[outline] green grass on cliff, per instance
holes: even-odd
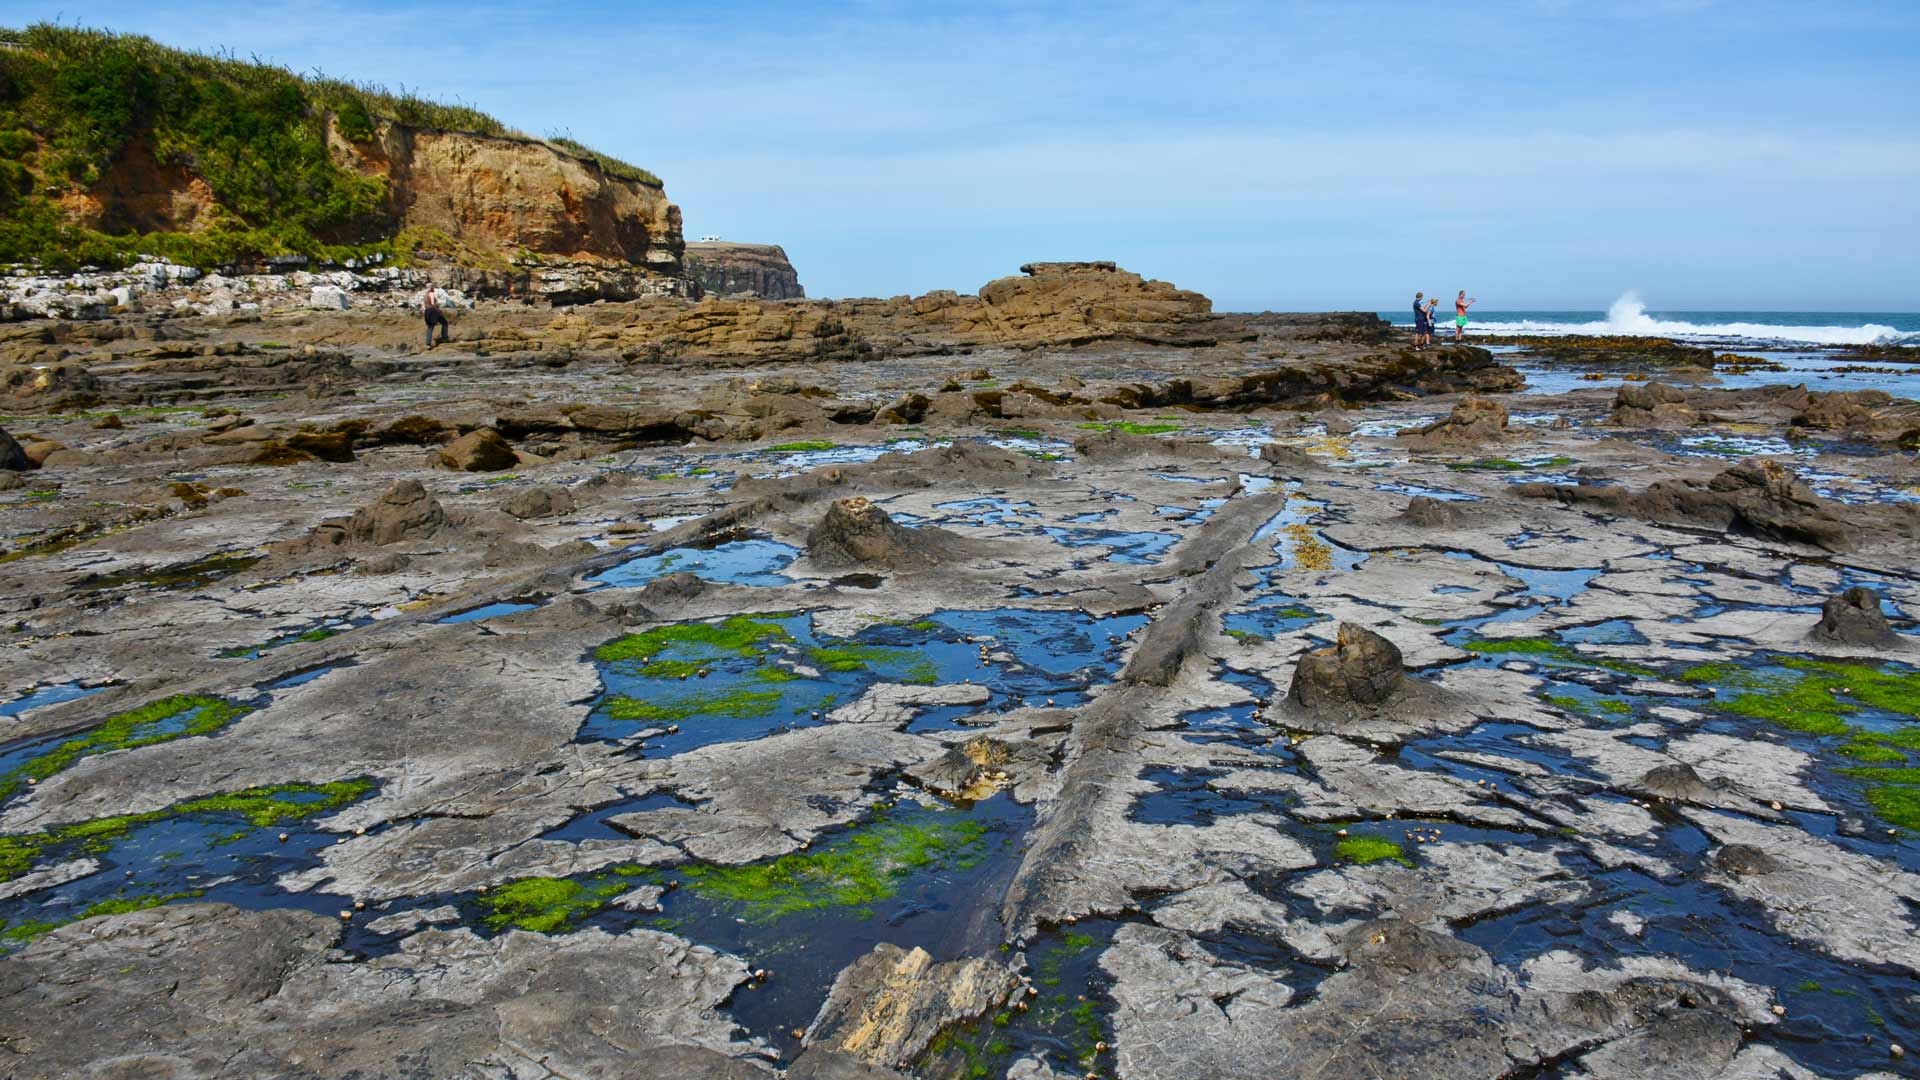
[[[51,269],[123,264],[144,253],[208,268],[259,256],[301,254],[327,263],[372,253],[404,254],[383,178],[364,176],[339,162],[328,144],[329,126],[351,142],[369,142],[384,120],[418,128],[527,139],[478,110],[320,76],[304,77],[275,65],[171,49],[144,37],[42,23],[18,31],[0,27],[0,132],[0,262],[39,261]],[[105,218],[98,229],[82,227],[65,214],[60,200],[112,187],[116,174],[136,165],[144,171],[181,169],[207,183],[216,206],[189,232],[138,232],[133,222]],[[561,137],[547,142],[562,152],[594,162],[609,175],[659,185],[653,175]]]

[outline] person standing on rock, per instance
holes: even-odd
[[[449,323],[442,309],[442,292],[430,282],[421,296],[421,309],[425,320],[426,348],[430,350],[435,345],[434,330],[437,323],[440,330],[440,344],[448,341]]]
[[[1438,297],[1428,299],[1427,303],[1425,324],[1426,328],[1426,346],[1431,347],[1433,343],[1433,333],[1437,315]]]
[[[1464,331],[1468,324],[1467,312],[1469,307],[1477,302],[1477,298],[1468,299],[1464,289],[1457,294],[1455,305],[1456,310],[1455,321],[1455,342],[1464,341]]]
[[[1418,351],[1424,347],[1431,333],[1430,310],[1423,305],[1424,291],[1416,291],[1412,307],[1414,319],[1414,349]]]

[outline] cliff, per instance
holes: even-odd
[[[672,278],[681,274],[681,218],[655,175],[565,139],[538,140],[512,131],[485,114],[360,85],[302,77],[276,67],[172,50],[144,38],[42,24],[23,31],[0,30],[0,246],[0,261],[38,261],[54,268],[123,264],[142,253],[202,267],[296,262],[426,261],[501,270],[515,263],[580,260]]]
[[[510,256],[522,253],[568,259],[605,260],[640,265],[668,276],[681,274],[681,210],[667,200],[662,184],[612,175],[599,164],[538,141],[462,132],[414,129],[398,123],[383,123],[374,137],[356,144],[341,134],[337,122],[329,126],[330,141],[340,159],[362,175],[385,180],[387,217],[394,234],[449,238],[470,257]]]
[[[706,293],[719,296],[751,296],[769,300],[800,299],[805,297],[805,292],[784,250],[780,246],[713,241],[687,243],[685,247],[685,266],[687,275],[699,284]]]

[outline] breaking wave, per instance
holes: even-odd
[[[1904,332],[1894,327],[1872,323],[1854,326],[1832,325],[1789,325],[1749,322],[1699,323],[1658,318],[1648,315],[1639,294],[1629,291],[1614,302],[1603,321],[1577,323],[1523,319],[1515,321],[1474,321],[1473,330],[1501,334],[1656,336],[1684,340],[1719,341],[1767,341],[1829,346],[1881,344],[1920,344],[1920,333]]]

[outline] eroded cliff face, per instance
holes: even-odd
[[[750,296],[768,300],[802,299],[806,296],[795,269],[781,246],[715,241],[686,243],[685,265],[688,276],[698,283],[707,294],[721,296]]]
[[[611,175],[598,165],[541,142],[458,132],[418,130],[387,122],[372,139],[356,144],[334,130],[330,142],[344,161],[364,174],[387,178],[389,209],[396,232],[412,229],[438,232],[474,250],[512,256],[523,252],[558,258],[626,262],[666,275],[680,275],[683,244],[680,209],[669,202],[662,186]]]
[[[538,141],[460,132],[416,129],[388,121],[368,141],[352,142],[330,125],[329,146],[339,164],[386,183],[386,200],[379,219],[362,223],[362,234],[327,237],[337,243],[368,242],[408,234],[436,248],[451,240],[460,261],[500,267],[527,254],[552,259],[628,264],[662,276],[681,276],[683,243],[680,209],[669,201],[661,185],[610,174],[598,164]],[[61,206],[76,224],[112,232],[191,232],[214,225],[221,211],[205,179],[183,165],[158,161],[144,137],[132,140],[94,187],[62,198]]]

